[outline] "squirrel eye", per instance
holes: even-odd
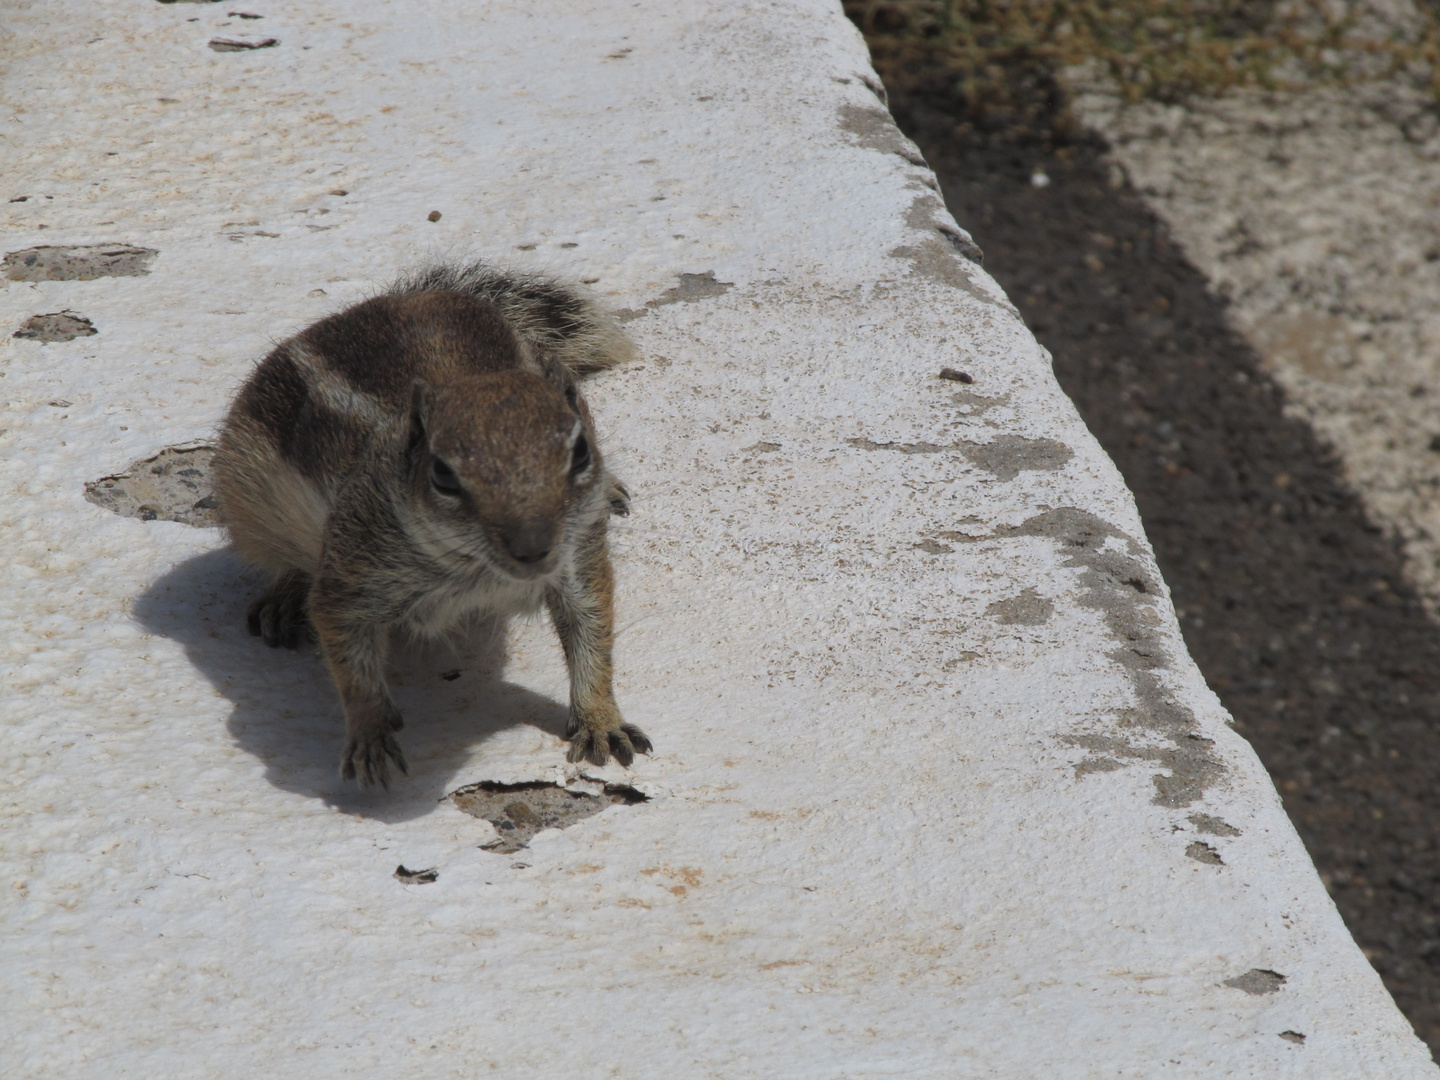
[[[591,460],[591,454],[587,439],[583,433],[577,437],[572,450],[572,460],[570,472],[571,477],[577,477],[587,469]]]
[[[435,455],[432,459],[430,474],[430,479],[433,487],[439,492],[449,495],[457,495],[461,493],[461,485],[458,477],[452,468],[439,457]]]

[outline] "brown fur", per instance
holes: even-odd
[[[607,516],[628,511],[628,491],[605,470],[577,378],[625,359],[633,348],[612,322],[584,297],[546,278],[507,275],[478,265],[424,269],[383,294],[320,321],[273,350],[241,389],[225,421],[215,462],[221,515],[241,556],[273,574],[276,584],[246,612],[249,628],[269,645],[293,646],[310,633],[318,640],[344,706],[347,729],[340,770],[348,778],[387,784],[390,763],[407,770],[395,733],[403,724],[382,675],[390,628],[398,626],[435,634],[477,613],[519,613],[545,604],[562,643],[571,677],[570,760],[603,764],[612,756],[625,765],[651,748],[643,732],[622,720],[612,692],[613,582],[606,542]]]

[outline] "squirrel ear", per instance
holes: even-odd
[[[410,433],[412,445],[417,445],[426,439],[426,428],[433,398],[433,391],[429,384],[420,379],[413,383],[410,416]]]

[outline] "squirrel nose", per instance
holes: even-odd
[[[503,538],[509,554],[520,564],[532,564],[540,562],[549,555],[553,544],[553,538],[549,529],[538,525],[518,527],[510,532]]]

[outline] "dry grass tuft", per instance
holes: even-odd
[[[1398,28],[1352,0],[898,0],[845,0],[844,9],[866,36],[881,77],[894,92],[945,92],[976,128],[1051,134],[1068,126],[1055,77],[1064,67],[1098,63],[1128,100],[1175,101],[1194,95],[1215,95],[1240,86],[1286,91],[1398,77],[1424,82],[1440,100],[1440,22],[1435,4],[1422,3],[1410,25]]]

